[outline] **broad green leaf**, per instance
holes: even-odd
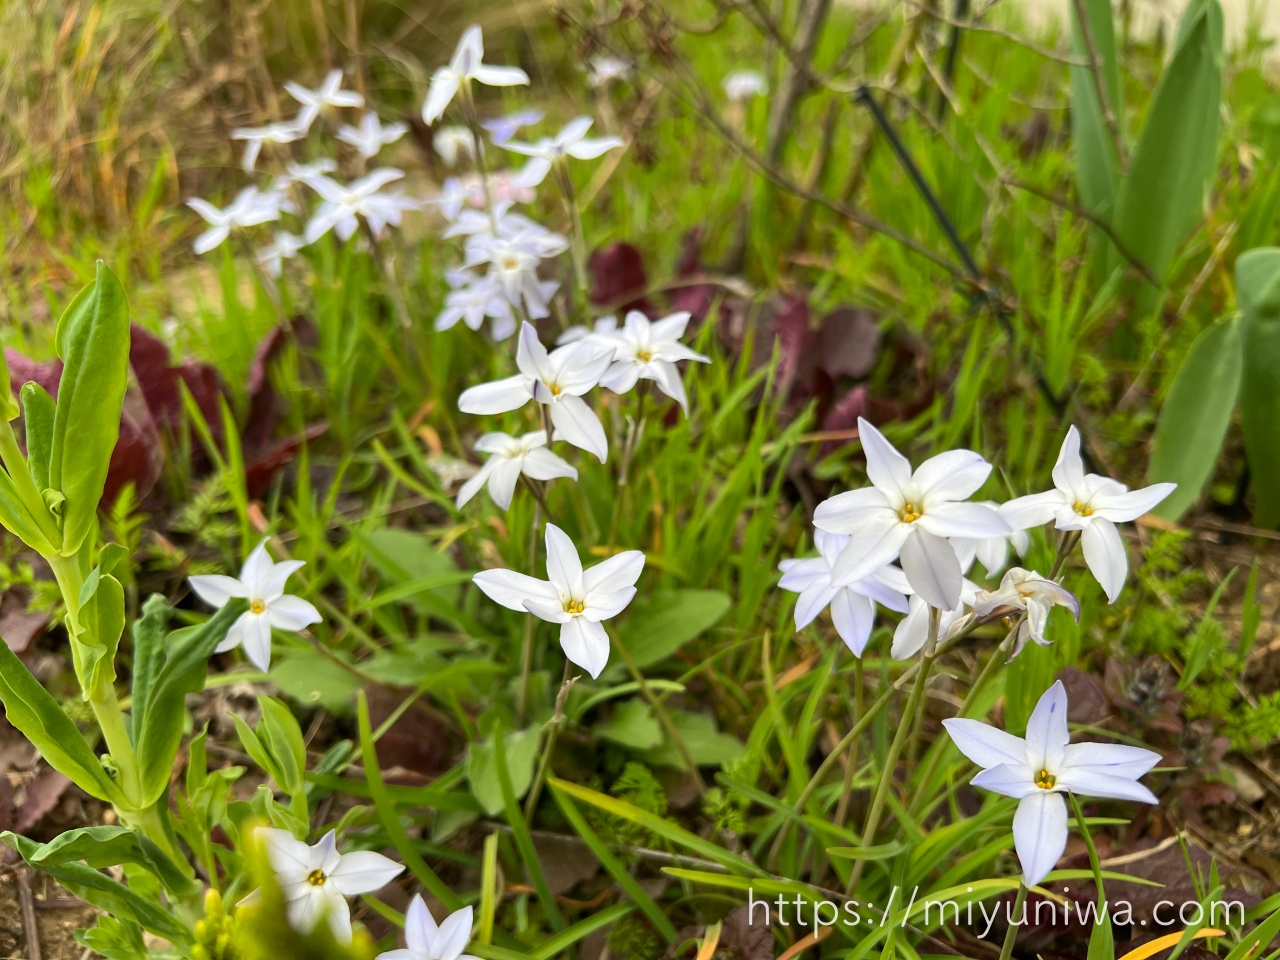
[[[146,929],[180,947],[189,945],[191,941],[190,931],[173,913],[91,866],[78,862],[66,862],[42,866],[33,862],[33,856],[42,848],[41,844],[10,832],[0,834],[0,841],[14,849],[27,863],[40,869],[56,880],[72,894],[116,917],[136,921]]]
[[[455,606],[459,595],[458,584],[469,577],[461,575],[449,554],[441,550],[419,533],[388,527],[361,534],[368,559],[388,587],[395,591],[394,600],[407,602],[426,613],[434,613],[442,605]]]
[[[123,826],[96,826],[70,830],[39,846],[26,857],[28,864],[41,869],[63,863],[81,861],[96,869],[104,869],[125,864],[135,864],[148,870],[169,890],[181,896],[199,889],[199,883],[183,874],[175,864],[150,840]]]
[[[1245,445],[1256,501],[1256,521],[1262,527],[1280,527],[1280,247],[1249,250],[1237,260],[1235,273],[1239,306],[1243,312],[1243,349],[1244,363],[1241,396],[1242,421]]]
[[[4,422],[9,422],[17,418],[21,413],[17,400],[12,393],[12,383],[6,357],[2,348],[0,348],[0,416],[3,416]]]
[[[123,794],[108,774],[75,725],[67,716],[57,702],[33,676],[5,643],[0,642],[0,697],[8,722],[26,736],[49,764],[94,797],[115,804],[124,804]]]
[[[663,736],[662,727],[648,703],[640,699],[631,699],[618,705],[610,716],[592,727],[593,735],[638,750],[653,749],[661,744]]]
[[[143,605],[142,614],[132,625],[133,648],[132,675],[132,729],[135,747],[141,730],[145,725],[155,682],[164,660],[164,644],[172,610],[164,597],[157,594],[149,597]]]
[[[306,752],[303,734],[298,722],[286,705],[278,699],[263,696],[258,698],[263,715],[258,729],[260,741],[273,758],[281,778],[277,781],[285,792],[294,797],[300,795],[304,789],[303,775],[306,769]]]
[[[125,602],[123,586],[114,576],[100,574],[96,567],[91,580],[86,580],[86,591],[82,591],[79,617],[81,632],[77,635],[73,650],[84,686],[83,696],[88,700],[94,691],[100,690],[115,680],[114,661],[125,624]]]
[[[731,602],[729,596],[719,591],[707,590],[678,590],[657,593],[638,600],[631,605],[627,619],[618,627],[618,639],[631,654],[637,667],[643,669],[664,660],[719,621],[729,609]]]
[[[40,522],[33,517],[28,507],[8,473],[0,468],[0,523],[15,536],[32,549],[43,554],[51,554],[56,552],[56,548],[40,526]],[[51,529],[54,521],[48,515],[47,509],[41,505]]]
[[[56,408],[53,398],[37,383],[30,381],[22,386],[20,394],[23,413],[23,427],[25,435],[29,470],[38,490],[43,491],[50,487],[49,470]]]
[[[734,736],[719,731],[714,717],[706,714],[667,708],[672,724],[680,736],[694,763],[699,766],[721,766],[739,759],[745,750],[744,744]],[[668,742],[661,747],[646,754],[645,759],[652,764],[683,768],[685,763],[682,753],[674,743]]]
[[[62,534],[61,554],[71,556],[77,552],[95,524],[98,505],[104,489],[110,458],[117,440],[127,380],[130,337],[128,309],[124,292],[116,276],[99,261],[95,282],[82,290],[62,315],[56,333],[57,353],[65,363],[58,391],[49,464],[49,487],[66,498],[61,508]]]
[[[284,652],[280,657],[274,658],[268,675],[271,682],[287,697],[309,707],[320,707],[341,715],[350,715],[356,694],[363,687],[360,678],[330,658],[321,656],[308,648]]]
[[[504,806],[495,755],[495,741],[491,738],[471,745],[467,760],[467,772],[473,794],[488,814],[494,815],[502,811]],[[539,734],[536,728],[505,733],[504,742],[505,764],[516,799],[523,797],[532,784],[539,743]]]
[[[1114,204],[1119,166],[1112,135],[1108,129],[1094,72],[1088,66],[1071,66],[1070,73],[1072,139],[1076,162],[1077,188],[1082,207],[1099,216],[1108,217]],[[1100,72],[1107,101],[1119,126],[1124,116],[1111,0],[1085,0],[1083,5],[1093,43],[1100,60]],[[1074,2],[1068,1],[1071,24],[1071,47],[1073,58],[1086,61],[1089,56]]]
[[[215,648],[225,637],[230,626],[246,609],[245,601],[234,598],[202,625],[173,632],[166,639],[162,662],[157,669],[144,719],[135,733],[137,755],[143,794],[139,805],[145,808],[155,803],[167,790],[184,728],[186,695],[202,690],[207,672],[208,660]]]
[[[1201,216],[1205,196],[1214,168],[1218,137],[1223,59],[1223,14],[1218,0],[1194,0],[1185,11],[1178,46],[1158,85],[1142,133],[1117,194],[1113,228],[1126,247],[1164,280],[1180,241]],[[1109,261],[1113,268],[1124,262],[1115,249]]]
[[[1204,331],[1193,343],[1177,372],[1159,416],[1148,471],[1148,482],[1175,482],[1179,487],[1152,512],[1171,520],[1178,520],[1195,501],[1213,476],[1239,393],[1242,374],[1241,324],[1235,316],[1221,320]]]

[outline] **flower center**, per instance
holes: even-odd
[[[518,261],[512,257],[507,257],[502,262],[502,267],[508,271],[515,271],[519,265]]]
[[[1074,510],[1077,515],[1084,516],[1092,516],[1093,512],[1092,508],[1088,505],[1078,501],[1074,505]]]
[[[912,503],[906,503],[902,509],[900,516],[903,522],[911,523],[919,519],[923,514],[923,509]]]
[[[1056,777],[1045,769],[1041,769],[1036,775],[1035,782],[1035,786],[1044,790],[1052,790],[1056,783]]]
[[[306,882],[313,887],[321,887],[327,882],[327,876],[321,869],[315,869],[306,877]]]
[[[266,609],[266,605],[264,601],[255,598],[250,605],[250,611],[256,615],[260,615],[264,613]]]
[[[585,606],[584,601],[571,599],[565,602],[563,608],[565,612],[575,615],[583,613]]]
[[[553,396],[558,396],[562,393],[562,389],[556,384],[546,384],[549,390]]]
[[[647,363],[652,360],[652,354],[649,350],[643,349],[638,349],[635,355],[637,360]]]

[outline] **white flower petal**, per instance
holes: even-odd
[[[509,609],[525,612],[524,602],[529,599],[560,604],[559,592],[550,583],[515,571],[504,569],[494,569],[479,572],[473,578],[473,582],[491,599]]]
[[[1126,522],[1134,520],[1152,510],[1175,490],[1177,485],[1173,483],[1159,483],[1147,487],[1116,495],[1095,495],[1090,502],[1094,515],[1115,522]]]
[[[1045,524],[1053,520],[1056,514],[1065,504],[1063,494],[1056,490],[1016,498],[1003,504],[998,508],[998,512],[1014,530],[1023,530]]]
[[[472,78],[477,82],[490,86],[500,87],[505,86],[528,85],[530,80],[526,72],[520,68],[505,66],[496,66],[482,64],[472,71]]]
[[[939,537],[960,537],[978,539],[1011,535],[1013,531],[996,510],[988,506],[978,503],[944,501],[940,502],[930,502],[917,523],[926,530]]]
[[[1116,527],[1111,521],[1101,518],[1095,518],[1082,530],[1082,547],[1086,565],[1102,587],[1110,603],[1114,602],[1122,591],[1128,570],[1128,558],[1123,541]]]
[[[405,935],[407,946],[411,952],[426,955],[436,941],[439,928],[422,898],[420,894],[415,894],[406,913]]]
[[[1037,885],[1052,871],[1065,850],[1068,837],[1066,802],[1061,794],[1038,789],[1021,800],[1013,820],[1013,832],[1016,851],[1023,870],[1023,881],[1028,887]]]
[[[545,536],[547,557],[546,564],[549,580],[558,592],[560,599],[582,599],[586,591],[580,557],[574,544],[565,532],[555,524],[547,522]]]
[[[830,603],[838,591],[828,581],[810,587],[800,592],[797,598],[794,612],[795,626],[797,631],[801,630],[812,622]]]
[[[576,480],[578,475],[577,470],[561,457],[542,447],[538,447],[530,450],[524,457],[522,470],[524,474],[532,479],[543,481],[547,481],[557,478],[568,478]]]
[[[1001,765],[1027,765],[1027,752],[1026,741],[1007,732],[976,720],[964,718],[953,718],[942,721],[944,726],[959,750],[969,759],[983,768],[990,768]]]
[[[941,610],[952,610],[958,605],[964,578],[955,552],[947,541],[923,529],[915,529],[902,543],[900,551],[900,565],[912,588],[928,604]]]
[[[494,415],[515,410],[527,403],[533,396],[528,379],[522,373],[500,380],[482,384],[469,388],[460,395],[458,405],[460,412],[481,415]]]
[[[1125,800],[1155,804],[1159,801],[1148,788],[1129,777],[1097,772],[1083,768],[1069,768],[1063,770],[1057,779],[1057,786],[1082,796],[1101,798]]]
[[[1036,771],[1025,763],[1007,763],[996,765],[980,771],[971,781],[971,785],[1017,799],[1021,799],[1033,792],[1041,789],[1035,785],[1034,778]]]
[[[268,604],[265,615],[271,626],[287,631],[297,632],[312,624],[321,622],[322,618],[316,607],[309,602],[297,596],[283,595],[275,599]]]
[[[1066,494],[1074,496],[1084,491],[1085,481],[1083,464],[1080,454],[1080,434],[1073,424],[1069,429],[1061,447],[1059,455],[1052,472],[1052,477],[1056,488]]]
[[[897,559],[904,543],[913,532],[912,525],[904,523],[891,511],[879,513],[850,533],[850,539],[838,556],[832,568],[832,580],[840,584],[858,581]]]
[[[875,486],[883,491],[900,491],[910,482],[912,474],[910,463],[869,421],[859,417],[858,421],[859,433],[867,463],[867,476]]]
[[[188,578],[188,582],[195,593],[207,604],[221,609],[231,598],[247,598],[246,586],[238,579],[223,575],[197,575]]]
[[[490,474],[488,484],[489,494],[496,505],[505,510],[509,508],[512,501],[517,483],[521,474],[522,459],[496,458],[497,463]]]
[[[1026,740],[1027,746],[1025,762],[1038,769],[1047,769],[1052,773],[1058,771],[1062,764],[1069,739],[1067,721],[1068,703],[1065,688],[1061,681],[1056,681],[1040,698],[1028,721]]]
[[[839,493],[818,504],[814,513],[814,525],[824,531],[848,536],[865,523],[868,518],[883,515],[880,520],[885,521],[898,519],[883,492],[874,486]]]
[[[926,502],[932,505],[934,500],[963,500],[973,495],[986,481],[992,470],[992,465],[974,451],[960,449],[944,452],[923,462],[913,473],[912,482]]]
[[[565,655],[571,662],[585,670],[595,679],[600,675],[607,663],[609,651],[609,639],[604,627],[598,623],[580,616],[571,618],[561,626],[560,642]]]
[[[404,871],[404,867],[391,859],[372,851],[357,851],[340,857],[339,864],[328,874],[328,880],[340,894],[351,896],[373,892],[385,886]]]
[[[600,622],[611,618],[622,612],[630,603],[635,596],[637,591],[635,587],[625,587],[617,591],[608,593],[596,592],[589,594],[581,616],[592,621]]]
[[[550,405],[550,416],[556,431],[556,436],[577,447],[595,455],[602,463],[606,462],[608,453],[607,439],[603,427],[596,414],[581,397],[569,395],[563,395]]]
[[[830,605],[832,621],[837,633],[855,656],[861,657],[870,638],[874,624],[874,607],[869,599],[848,589],[840,589],[832,599]]]
[[[584,574],[583,584],[589,597],[597,592],[604,593],[612,593],[628,587],[634,586],[643,570],[646,558],[642,551],[631,550],[619,553],[587,569]]]
[[[1092,772],[1127,777],[1134,780],[1143,775],[1159,763],[1162,758],[1159,753],[1141,748],[1120,744],[1081,743],[1067,745],[1063,763],[1064,772],[1068,769],[1083,769]]]
[[[436,941],[436,949],[439,960],[457,960],[470,941],[473,927],[473,907],[466,906],[449,915],[440,925],[438,937]]]
[[[244,617],[244,634],[242,648],[247,659],[262,672],[269,672],[271,652],[271,625],[266,616],[247,613]]]

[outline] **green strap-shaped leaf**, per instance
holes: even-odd
[[[49,487],[66,498],[62,506],[63,556],[74,556],[92,529],[106,480],[110,458],[117,441],[127,379],[130,334],[128,312],[124,291],[115,275],[99,261],[95,282],[80,292],[60,318],[56,336],[57,352],[65,364],[58,392],[49,462]]]
[[[1241,324],[1237,316],[1222,319],[1204,331],[1193,343],[1176,374],[1159,416],[1148,472],[1150,482],[1176,482],[1178,488],[1152,512],[1171,520],[1178,520],[1194,502],[1213,475],[1239,394],[1242,373]]]
[[[55,553],[55,548],[41,530],[39,524],[32,516],[8,473],[0,467],[0,524],[17,537],[28,546],[43,554]]]
[[[142,609],[142,616],[133,622],[132,707],[133,733],[135,748],[141,730],[145,725],[155,681],[164,661],[164,645],[172,610],[164,597],[157,594],[148,598]]]
[[[1255,495],[1257,524],[1266,527],[1280,527],[1280,247],[1249,250],[1236,261],[1237,298],[1243,314],[1243,351],[1244,361],[1241,400],[1242,423],[1246,450]]]
[[[1136,149],[1118,191],[1113,226],[1128,250],[1164,279],[1180,241],[1201,216],[1204,199],[1214,167],[1218,137],[1223,56],[1223,14],[1218,0],[1194,0],[1185,11],[1176,52],[1161,78]],[[1112,268],[1123,264],[1119,253],[1113,249],[1110,263]]]
[[[49,488],[49,468],[56,407],[53,398],[37,382],[29,381],[22,386],[20,393],[27,450],[27,458],[30,472],[38,490],[43,491]]]
[[[141,722],[135,721],[136,750],[143,794],[138,806],[145,809],[158,801],[168,788],[184,725],[185,696],[203,689],[209,658],[232,624],[247,608],[244,600],[234,599],[201,626],[176,631],[168,636],[162,664],[156,672],[145,714]]]
[[[103,869],[125,864],[135,864],[143,867],[156,876],[167,889],[179,895],[184,895],[200,888],[198,882],[184,875],[172,861],[150,840],[123,826],[97,826],[70,830],[31,851],[26,858],[29,865],[42,869],[64,863],[82,861],[94,869]]]
[[[35,859],[45,846],[11,832],[0,833],[0,841],[17,851],[28,864],[43,871],[63,885],[69,892],[115,917],[133,920],[151,932],[168,940],[178,946],[190,945],[192,933],[172,913],[91,866],[81,862],[40,863]]]
[[[115,680],[114,660],[125,625],[125,606],[123,585],[114,577],[102,574],[96,567],[90,580],[86,580],[86,587],[93,585],[92,591],[82,595],[79,619],[81,630],[72,649],[78,663],[78,672],[84,684],[83,694],[86,699]]]
[[[12,385],[10,373],[4,351],[0,348],[0,415],[6,423],[15,419],[21,414],[16,398],[12,396]]]
[[[98,758],[89,747],[78,729],[63,711],[57,702],[32,675],[5,643],[0,642],[0,699],[3,703],[7,720],[34,744],[48,763],[94,797],[115,804],[125,804],[124,795],[106,772]]]
[[[1070,72],[1072,137],[1076,163],[1077,187],[1082,207],[1101,216],[1109,216],[1115,200],[1119,166],[1111,134],[1106,123],[1094,71],[1087,66],[1072,66]],[[1100,73],[1107,102],[1119,124],[1124,115],[1111,0],[1084,0],[1083,5],[1091,37],[1100,61]],[[1072,52],[1075,59],[1088,60],[1089,54],[1074,2],[1068,0],[1072,31]]]

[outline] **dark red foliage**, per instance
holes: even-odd
[[[223,380],[214,366],[193,360],[185,360],[176,366],[172,365],[168,348],[163,341],[138,324],[131,324],[130,362],[139,388],[158,428],[173,433],[182,423],[183,411],[180,385],[185,384],[215,438],[220,441],[222,436],[222,421],[218,402],[227,393]]]
[[[592,283],[589,299],[595,304],[622,311],[637,310],[648,313],[650,307],[644,296],[649,282],[640,250],[627,243],[619,242],[591,253],[588,262],[588,269]]]

